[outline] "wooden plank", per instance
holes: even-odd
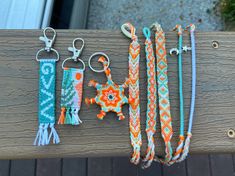
[[[30,175],[34,176],[35,174],[35,168],[36,164],[35,160],[29,159],[27,160],[13,160],[11,161],[10,176],[30,176]]]
[[[29,158],[77,156],[84,157],[92,156],[96,157],[101,156],[130,156],[131,149],[129,135],[128,118],[126,120],[119,122],[115,114],[109,113],[103,121],[99,121],[95,116],[99,111],[99,107],[94,105],[87,107],[83,102],[80,114],[83,124],[78,127],[64,126],[56,126],[61,139],[61,144],[44,147],[36,147],[32,145],[37,129],[37,106],[38,84],[38,64],[35,60],[35,53],[44,45],[37,39],[43,32],[36,30],[0,30],[0,75],[1,79],[0,86],[0,116],[1,120],[0,127],[0,158]],[[235,152],[235,143],[233,139],[229,139],[226,134],[228,129],[234,128],[233,119],[235,112],[235,90],[234,91],[235,83],[235,61],[233,57],[235,40],[235,33],[231,32],[196,32],[197,60],[197,73],[198,78],[195,120],[193,131],[192,145],[190,149],[191,153],[206,153]],[[77,37],[84,38],[86,45],[81,57],[86,63],[90,55],[97,51],[102,51],[110,55],[113,80],[119,84],[123,83],[128,74],[128,48],[130,40],[123,36],[120,31],[68,30],[58,30],[58,35],[55,46],[61,54],[61,59],[57,65],[57,113],[59,113],[60,93],[62,74],[61,64],[64,59],[70,56],[66,48],[71,45],[73,39]],[[178,93],[177,74],[177,58],[168,56],[169,64],[169,81],[172,110],[174,132],[173,141],[173,147],[176,147],[176,141],[179,131]],[[146,74],[144,54],[142,47],[141,56],[140,67],[141,120],[143,141],[143,153],[146,146],[145,123],[146,99]],[[185,104],[185,112],[187,117],[190,100],[190,82],[191,74],[190,53],[184,55],[184,64],[183,68]],[[85,72],[84,91],[84,97],[94,97],[96,92],[95,89],[87,86],[89,79],[95,79],[102,83],[106,81],[104,74],[99,74],[92,72],[88,67]],[[177,45],[177,37],[175,33],[170,32],[166,34],[167,38],[167,50]],[[157,123],[156,148],[157,153],[162,154],[164,149],[159,130],[159,123]],[[211,43],[214,39],[219,42],[219,48],[215,49],[211,47]],[[124,105],[124,114],[128,117],[128,107]],[[139,35],[142,46],[144,41],[143,36]],[[188,44],[189,40],[186,35],[184,44]]]
[[[187,176],[199,176],[197,175],[204,176],[209,176],[211,174],[210,171],[210,165],[209,156],[207,155],[190,155],[187,159],[186,161],[187,165],[186,170],[187,168],[187,174],[188,172]]]
[[[174,164],[175,165],[169,166],[164,165],[163,168],[163,176],[172,176],[170,175],[179,176],[187,176],[186,166],[186,162],[184,160],[183,162]]]
[[[62,170],[62,176],[87,176],[87,158],[64,158],[62,162],[63,163]]]
[[[153,162],[151,166],[152,167],[146,168],[148,169],[143,169],[140,167],[138,167],[138,176],[147,176],[145,175],[150,176],[162,176],[162,172],[163,168],[161,164],[157,162]]]
[[[233,159],[231,154],[219,154],[215,155],[210,155],[211,169],[212,175],[215,176],[220,176],[224,175],[229,176],[233,176],[235,172],[234,171],[233,163]]]
[[[11,161],[9,160],[0,160],[0,176],[9,176],[10,172],[10,165]]]
[[[111,157],[105,157],[103,158],[88,158],[87,169],[87,176],[108,176],[112,175],[112,166],[113,166],[112,164],[113,162]]]
[[[63,175],[61,173],[61,168],[62,170],[61,166],[62,164],[61,159],[38,159],[37,161],[36,176],[51,176],[51,175],[55,176],[59,176]]]
[[[127,175],[130,176],[136,176],[138,172],[138,166],[134,165],[131,163],[130,162],[128,157],[117,157],[113,158],[113,176]]]

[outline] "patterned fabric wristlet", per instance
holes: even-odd
[[[64,68],[63,75],[62,87],[61,92],[61,114],[59,119],[58,124],[67,124],[78,125],[83,122],[79,119],[78,113],[80,110],[82,99],[83,85],[84,71],[83,69],[69,68]]]
[[[168,84],[168,80],[167,69],[168,65],[167,64],[166,52],[165,41],[166,43],[165,35],[159,23],[153,23],[153,28],[155,31],[156,56],[157,62],[157,73],[158,93],[158,97],[159,111],[161,126],[161,133],[166,147],[165,150],[165,155],[164,159],[160,159],[156,158],[156,160],[160,160],[162,162],[166,163],[170,161],[172,157],[172,153],[171,140],[173,133],[172,125],[172,121],[170,109],[169,93]]]
[[[180,162],[184,160],[187,156],[189,152],[190,140],[192,136],[192,130],[194,114],[195,105],[196,89],[196,56],[195,41],[195,37],[194,33],[195,29],[195,25],[193,24],[192,23],[189,27],[190,29],[191,47],[192,66],[192,87],[191,98],[191,102],[189,118],[188,129],[187,133],[187,137],[185,141],[184,148],[181,157],[176,161],[179,162]]]
[[[54,127],[55,121],[55,92],[56,64],[56,60],[54,59],[40,59],[39,62],[40,62],[39,77],[39,114],[38,112],[39,128],[36,138],[35,137],[34,145],[48,145],[50,141],[51,137],[53,137],[53,143],[55,143],[56,144],[60,142],[58,135]],[[48,129],[49,129],[50,127],[51,131],[49,135]]]
[[[147,102],[146,123],[146,131],[148,143],[148,145],[145,158],[142,160],[146,163],[144,163],[143,168],[146,168],[150,166],[155,156],[155,150],[154,137],[153,137],[156,131],[156,120],[157,114],[156,110],[157,106],[157,95],[156,80],[155,59],[152,42],[150,38],[151,34],[151,32],[149,28],[145,27],[143,30],[143,33],[146,38],[145,43],[146,60],[147,74]]]
[[[140,150],[142,143],[141,131],[140,126],[140,113],[139,86],[139,67],[140,49],[140,45],[139,45],[137,36],[135,35],[135,31],[136,31],[133,25],[129,23],[126,23],[122,25],[121,29],[124,35],[131,39],[132,41],[129,47],[129,82],[130,80],[129,87],[129,99],[135,100],[134,102],[129,105],[129,121],[130,135],[131,143],[133,148],[133,152],[131,160],[132,163],[137,164],[139,163],[140,157]]]

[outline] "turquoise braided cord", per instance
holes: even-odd
[[[182,67],[182,48],[183,36],[181,33],[179,36],[178,48],[179,52],[178,59],[178,66],[179,82],[179,87],[180,103],[180,135],[184,136],[184,104],[183,87],[183,77],[182,72],[183,74]]]
[[[177,25],[176,28],[178,31],[178,52],[179,50],[178,57],[178,63],[179,87],[180,106],[180,132],[178,144],[175,152],[171,160],[167,163],[164,164],[170,165],[174,164],[176,161],[180,156],[182,152],[184,145],[184,105],[183,88],[183,77],[182,60],[182,49],[183,37],[182,33],[183,31],[181,25]]]
[[[146,128],[145,130],[147,135],[148,145],[145,157],[143,160],[143,168],[148,168],[151,164],[155,156],[155,150],[154,137],[153,137],[156,131],[156,119],[157,115],[156,108],[157,98],[156,77],[155,58],[153,50],[153,46],[150,38],[151,34],[150,29],[146,27],[144,28],[143,29],[143,33],[146,39],[145,44],[146,59],[147,77],[147,95],[148,103],[147,101],[146,121]]]

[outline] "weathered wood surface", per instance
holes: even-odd
[[[92,104],[89,108],[83,103],[80,115],[83,121],[82,125],[77,127],[67,126],[56,126],[61,139],[61,144],[42,147],[36,147],[32,145],[36,133],[37,127],[38,71],[38,64],[35,60],[35,55],[38,49],[44,46],[37,38],[43,33],[37,30],[0,30],[0,122],[0,158],[31,158],[81,156],[111,156],[124,155],[129,156],[131,151],[128,126],[128,118],[122,122],[117,121],[116,114],[109,113],[103,121],[99,121],[95,116],[99,111],[99,107]],[[198,78],[197,89],[196,109],[191,149],[191,153],[231,152],[235,152],[235,139],[229,139],[226,134],[228,129],[235,128],[235,61],[234,57],[235,47],[235,33],[221,32],[198,32],[196,35],[197,57],[197,74]],[[84,38],[86,45],[81,57],[86,63],[90,55],[97,51],[102,51],[106,53],[110,56],[113,79],[118,83],[122,83],[128,74],[128,48],[130,40],[123,36],[120,31],[64,30],[58,30],[57,40],[54,47],[61,53],[61,59],[57,65],[57,118],[59,113],[60,92],[62,75],[61,62],[70,55],[67,50],[75,37],[80,37]],[[179,114],[177,70],[177,58],[168,56],[169,66],[169,81],[174,133],[173,143],[176,147],[176,141],[179,131]],[[144,153],[146,146],[146,135],[144,131],[145,123],[146,99],[146,74],[144,52],[142,46],[140,71],[141,95],[141,99],[142,135],[144,139],[142,151]],[[191,84],[191,61],[190,52],[183,55],[184,59],[183,68],[185,104],[185,112],[187,117],[189,109]],[[87,86],[88,80],[95,79],[99,82],[105,82],[105,77],[103,73],[94,73],[87,67],[85,74],[84,91],[84,97],[91,97],[95,96],[95,89]],[[177,35],[170,31],[167,35],[167,46],[168,50],[177,45]],[[160,138],[159,127],[159,122],[156,137],[156,149],[157,153],[163,153],[163,144]],[[211,43],[215,40],[219,42],[219,48],[215,49],[211,47]],[[189,44],[189,37],[185,35],[185,44]],[[124,106],[124,112],[127,118],[128,107]],[[141,33],[140,40],[143,46],[144,39]]]

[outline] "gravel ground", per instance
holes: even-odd
[[[177,24],[181,24],[184,26],[192,23],[196,24],[198,30],[207,31],[223,30],[223,23],[220,16],[216,14],[214,8],[219,0],[131,0],[91,0],[90,5],[88,20],[88,29],[119,29],[122,24],[127,21],[131,22],[138,28],[151,25],[153,22],[158,21],[162,26],[166,30],[170,30]]]

